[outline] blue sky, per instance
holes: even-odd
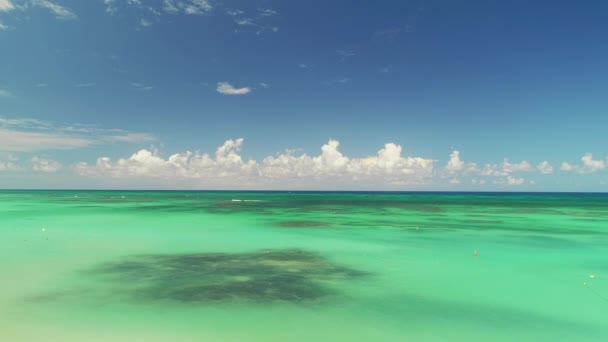
[[[608,191],[608,96],[608,43],[608,4],[604,1],[365,1],[89,0],[0,0],[0,188],[54,188],[305,189],[581,191]]]

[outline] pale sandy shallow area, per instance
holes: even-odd
[[[562,340],[608,341],[608,195],[366,194],[214,193],[174,192],[57,192],[0,192],[0,341],[295,341],[328,340],[339,341],[466,340],[519,341]]]

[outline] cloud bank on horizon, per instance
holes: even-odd
[[[141,149],[127,157],[113,159],[106,156],[98,156],[94,162],[81,161],[66,164],[48,157],[47,153],[57,150],[87,149],[94,145],[157,142],[157,138],[148,133],[132,132],[116,129],[104,129],[80,124],[70,125],[58,125],[34,119],[16,119],[0,118],[0,175],[36,173],[53,174],[75,177],[101,188],[111,185],[119,185],[124,188],[227,189],[268,189],[301,190],[322,189],[358,190],[455,189],[466,184],[482,189],[486,186],[516,189],[523,186],[532,190],[538,178],[552,174],[556,169],[547,161],[541,161],[535,166],[525,160],[511,163],[507,158],[500,162],[483,164],[462,160],[460,150],[452,150],[445,162],[421,156],[404,156],[402,145],[387,142],[375,155],[364,157],[349,157],[340,152],[340,141],[333,139],[321,146],[319,155],[297,154],[292,150],[264,157],[260,160],[244,160],[241,153],[244,143],[244,138],[228,139],[211,154],[198,151],[186,151],[163,156],[157,148]],[[585,174],[601,172],[607,168],[606,160],[594,159],[591,153],[587,153],[580,158],[581,164],[572,164],[564,161],[557,172]],[[20,155],[33,155],[24,160]]]

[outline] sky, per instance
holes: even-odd
[[[0,188],[163,189],[191,189],[515,191],[608,191],[608,1],[425,1],[135,0],[0,0]]]

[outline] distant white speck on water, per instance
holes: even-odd
[[[589,277],[590,279],[594,279],[597,277],[593,274],[590,274]]]

